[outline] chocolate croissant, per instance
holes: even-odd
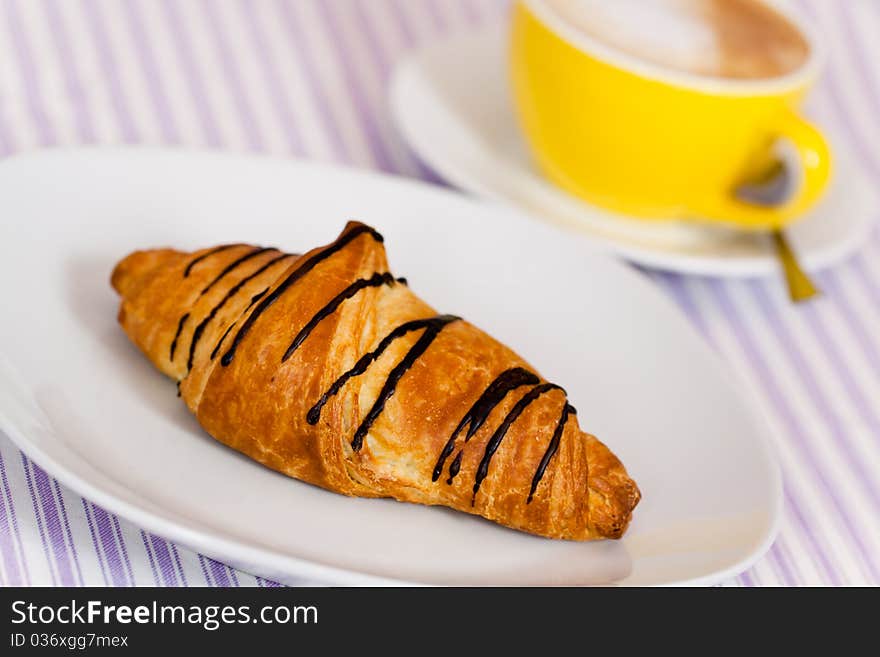
[[[576,412],[561,386],[544,380],[519,355],[460,317],[437,313],[389,271],[381,234],[365,225],[351,221],[333,243],[299,255],[243,244],[229,244],[189,253],[163,249],[133,252],[116,265],[111,282],[122,298],[118,319],[126,333],[158,369],[178,382],[179,395],[213,438],[286,475],[344,494],[446,506],[541,536],[580,540],[621,537],[641,494],[619,460],[599,440],[579,429]]]

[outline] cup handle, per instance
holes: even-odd
[[[827,142],[818,129],[794,112],[788,112],[783,116],[777,129],[774,145],[781,141],[789,144],[796,155],[790,165],[799,167],[800,184],[784,203],[777,205],[766,205],[748,202],[737,197],[732,190],[727,190],[698,210],[701,215],[733,223],[739,227],[755,230],[771,230],[783,228],[793,218],[801,215],[817,201],[824,189],[831,174],[832,156]]]

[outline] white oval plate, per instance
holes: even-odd
[[[144,528],[247,571],[283,581],[302,576],[333,583],[530,584],[657,584],[713,582],[744,569],[771,544],[780,514],[781,485],[764,424],[712,352],[666,299],[638,274],[586,248],[585,242],[511,211],[419,183],[314,164],[204,153],[122,150],[43,152],[0,163],[0,196],[3,200],[0,293],[4,310],[0,330],[0,426],[38,464],[74,490]],[[459,313],[515,348],[548,378],[566,385],[583,427],[607,441],[638,481],[645,496],[626,539],[585,544],[534,538],[461,513],[389,501],[346,498],[281,476],[216,443],[199,428],[167,380],[129,342],[115,321],[118,301],[107,280],[115,262],[133,249],[164,245],[192,248],[241,239],[301,251],[332,240],[348,217],[364,220],[383,232],[394,272],[441,311]]]
[[[514,116],[507,81],[503,31],[495,29],[451,37],[416,52],[398,66],[391,88],[391,107],[400,130],[417,155],[444,178],[460,188],[507,204],[574,230],[604,250],[649,267],[698,275],[737,277],[779,275],[779,266],[770,238],[717,226],[680,222],[651,223],[589,205],[550,184],[535,169]],[[822,201],[807,216],[785,231],[805,269],[816,271],[842,261],[864,243],[876,218],[877,195],[844,148],[835,149],[836,173]]]

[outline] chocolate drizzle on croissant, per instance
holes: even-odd
[[[472,506],[483,481],[487,476],[492,459],[511,426],[528,406],[542,395],[553,390],[559,390],[565,392],[560,386],[552,383],[543,383],[532,388],[521,398],[517,402],[492,435],[485,448],[484,454],[477,469],[473,486]]]
[[[291,254],[281,254],[231,288],[220,302],[211,311],[195,329],[190,344],[189,354],[187,362],[187,370],[191,369],[195,348],[206,325],[235,293],[247,282],[261,273],[275,262],[288,256]],[[219,282],[237,268],[252,259],[270,251],[277,251],[277,249],[266,247],[255,247],[247,253],[224,267],[199,293],[193,305]],[[237,243],[216,248],[203,255],[196,258],[185,268],[183,276],[187,278],[193,266],[207,257],[241,245]],[[183,329],[189,318],[192,308],[179,319],[177,330],[170,349],[170,359],[174,360],[178,340]]]
[[[412,332],[424,329],[433,323],[440,321],[447,323],[458,318],[448,315],[410,321],[397,327],[384,337],[375,349],[361,356],[354,366],[339,377],[311,408],[307,414],[307,422],[312,425],[316,425],[320,418],[321,410],[331,397],[335,396],[350,379],[365,373],[370,365],[384,353],[393,342]]]
[[[173,360],[174,358],[178,341],[183,328],[189,317],[190,313],[188,312],[181,316],[178,322],[176,331],[169,348],[169,359]]]
[[[183,272],[183,277],[188,278],[192,270],[195,265],[209,257],[227,250],[242,245],[240,244],[226,244],[214,248],[200,255],[189,262]]]
[[[559,420],[554,431],[553,435],[533,477],[526,503],[531,503],[538,486],[552,458],[557,450],[569,416],[577,413],[576,409],[568,403],[565,403]]]
[[[536,375],[521,367],[515,367],[506,370],[493,380],[461,420],[444,447],[439,456],[432,474],[432,481],[437,481],[442,473],[445,462],[454,449],[458,435],[467,424],[468,430],[465,436],[465,442],[469,441],[484,423],[493,409],[512,391],[524,385],[536,385],[541,381]],[[455,475],[451,471],[448,483],[452,482]]]
[[[282,357],[282,362],[287,361],[318,324],[338,309],[342,302],[353,297],[359,292],[370,287],[375,287],[392,284],[395,280],[392,274],[386,272],[382,274],[376,273],[368,279],[358,279],[333,298],[306,323],[296,336]]]
[[[437,314],[388,271],[381,234],[364,224],[350,223],[334,242],[298,258],[271,248],[229,244],[188,255],[166,249],[134,253],[117,265],[112,282],[123,297],[120,320],[127,333],[162,370],[177,380],[181,396],[207,430],[219,440],[284,473],[339,492],[450,506],[523,530],[547,536],[580,539],[621,536],[640,494],[621,464],[598,440],[578,428],[574,410],[561,386],[545,381],[514,353],[457,316]],[[449,462],[446,486],[436,486]],[[180,354],[190,337],[185,365]],[[210,340],[214,348],[198,348],[203,340]]]
[[[492,457],[497,450],[507,431],[526,407],[541,395],[552,390],[564,390],[557,385],[548,383],[541,384],[538,376],[520,367],[515,367],[504,371],[490,384],[461,420],[441,452],[432,474],[432,481],[437,481],[441,476],[445,462],[454,449],[457,437],[466,425],[470,425],[463,441],[467,443],[483,424],[491,412],[510,392],[524,385],[535,386],[522,397],[504,419],[495,432],[487,445],[475,477],[472,501],[473,505],[483,479],[487,476]],[[558,448],[569,414],[575,414],[577,410],[566,401],[550,442],[534,474],[526,503],[530,503],[550,461]],[[450,466],[447,484],[451,485],[460,470],[463,447],[455,456]]]
[[[442,315],[427,321],[424,332],[399,363],[391,370],[375,402],[357,429],[351,442],[352,449],[356,452],[361,449],[364,439],[370,428],[382,412],[389,398],[393,395],[400,380],[412,366],[418,358],[422,356],[428,348],[434,341],[439,333],[447,324],[456,321],[461,318],[448,315]]]
[[[292,254],[283,253],[268,261],[254,272],[244,278],[228,290],[226,294],[211,310],[199,324],[195,328],[190,344],[190,348],[187,363],[187,371],[192,369],[193,361],[196,347],[205,329],[223,307],[249,282],[262,274],[271,267],[285,259],[292,257]],[[264,250],[257,250],[260,252],[266,251]],[[210,356],[213,360],[214,355]],[[228,328],[231,329],[232,325]]]
[[[227,275],[246,262],[260,255],[269,251],[275,251],[276,249],[269,247],[255,247],[249,252],[235,260],[222,269],[216,277],[202,289],[199,295],[200,297],[205,294]]]
[[[278,287],[265,297],[249,316],[236,334],[230,347],[221,359],[221,365],[228,366],[231,362],[239,345],[262,314],[283,295],[286,290],[320,263],[342,249],[353,240],[361,234],[367,234],[377,241],[382,242],[383,238],[379,233],[370,227],[363,225],[359,225],[347,231],[329,246],[313,255],[304,262],[296,267],[294,271],[286,277]]]

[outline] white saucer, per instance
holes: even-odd
[[[150,531],[252,573],[287,582],[302,578],[342,584],[410,583],[500,585],[712,583],[741,572],[764,553],[773,540],[781,516],[782,490],[768,426],[745,391],[667,297],[636,271],[592,250],[560,229],[534,222],[517,212],[433,186],[371,173],[286,160],[188,152],[121,149],[47,152],[7,159],[0,166],[0,187],[5,219],[0,224],[0,294],[6,311],[0,324],[0,428],[47,472],[92,501]],[[173,381],[161,375],[126,338],[116,321],[118,299],[108,283],[113,263],[134,249],[167,244],[185,248],[242,240],[301,251],[332,240],[348,218],[358,218],[382,230],[393,270],[438,310],[458,313],[514,348],[547,378],[565,385],[583,427],[601,437],[622,459],[644,494],[623,540],[582,543],[534,538],[452,510],[381,500],[348,498],[284,477],[210,439],[176,395]]]
[[[497,29],[452,37],[417,52],[399,66],[392,84],[391,105],[399,128],[418,156],[444,178],[465,190],[517,206],[531,214],[576,229],[602,249],[649,267],[701,275],[751,277],[778,273],[779,269],[772,245],[767,236],[746,234],[726,228],[679,223],[650,224],[586,204],[547,182],[534,167],[514,117],[507,84],[504,35]],[[846,150],[836,146],[836,174],[823,200],[810,214],[786,231],[804,267],[812,272],[838,263],[856,250],[869,234],[877,205],[875,193]]]

